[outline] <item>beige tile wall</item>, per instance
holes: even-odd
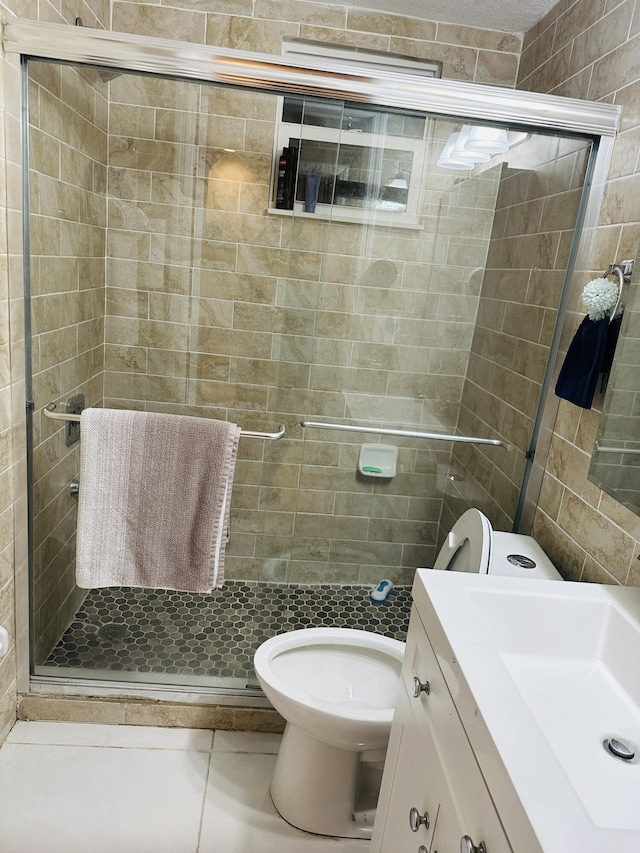
[[[479,280],[472,275],[486,257],[497,186],[496,176],[488,173],[471,179],[461,188],[456,174],[434,169],[434,159],[453,127],[443,121],[434,127],[424,180],[423,232],[286,218],[267,214],[274,134],[275,97],[122,76],[111,84],[105,404],[228,418],[249,429],[274,429],[284,421],[289,438],[275,444],[242,440],[235,478],[227,577],[307,582],[371,582],[385,576],[409,583],[414,566],[433,561],[440,515],[443,478],[438,479],[438,464],[446,468],[451,447],[400,441],[399,475],[384,484],[355,474],[361,436],[337,442],[335,433],[317,430],[300,433],[301,419],[354,420],[451,432],[455,426],[478,302]]]
[[[637,153],[640,119],[638,111],[640,84],[638,61],[640,54],[640,30],[637,4],[632,1],[605,4],[581,0],[571,3],[564,0],[525,36],[518,84],[519,88],[608,102],[623,106],[621,132],[616,141],[613,160],[588,271],[578,283],[572,302],[575,329],[583,315],[578,302],[583,285],[591,278],[599,276],[613,261],[636,257],[640,235],[640,201]],[[561,400],[534,525],[535,534],[567,577],[588,581],[639,585],[640,523],[637,517],[592,484],[587,474],[603,399],[597,396],[593,410],[583,410]]]
[[[334,5],[294,0],[233,0],[215,4],[216,11],[207,11],[204,5],[180,2],[154,3],[114,1],[112,28],[117,31],[131,32],[280,55],[282,36],[290,36],[348,45],[443,61],[443,77],[512,86],[516,79],[521,39],[518,35],[413,18]]]
[[[15,577],[26,575],[26,482],[24,472],[25,441],[24,422],[24,330],[22,298],[21,222],[22,200],[20,176],[21,155],[19,125],[15,94],[19,89],[18,67],[14,57],[3,57],[0,67],[0,73],[3,91],[0,113],[0,206],[2,221],[0,228],[0,368],[0,432],[2,449],[0,455],[0,622],[8,628],[13,640],[17,633],[27,640],[27,603],[20,596],[15,603]],[[108,3],[104,0],[79,0],[75,8],[62,11],[59,3],[28,0],[4,0],[0,5],[0,13],[4,16],[18,15],[23,18],[40,19],[59,23],[64,21],[71,22],[76,15],[82,16],[88,25],[108,23]],[[0,743],[14,722],[16,714],[16,670],[15,647],[13,643],[10,652],[0,663]],[[14,621],[14,612],[18,614],[18,620]]]
[[[87,406],[102,402],[106,201],[107,110],[106,87],[96,71],[32,62],[30,66],[30,213],[34,427],[33,477],[34,547],[34,608],[37,663],[41,663],[70,623],[85,593],[74,586],[77,499],[70,494],[69,483],[79,472],[79,443],[66,448],[64,424],[44,418],[42,409],[51,399],[61,404],[72,395],[83,392]]]
[[[454,427],[480,284],[470,278],[473,267],[484,262],[492,207],[481,194],[495,195],[495,185],[486,180],[461,204],[451,176],[435,181],[425,199],[426,235],[342,225],[292,223],[265,216],[272,156],[275,103],[267,98],[206,89],[201,98],[199,137],[185,120],[193,93],[167,96],[149,86],[134,120],[130,108],[141,97],[125,78],[112,83],[111,148],[110,192],[123,198],[111,201],[109,225],[109,276],[105,396],[108,405],[143,405],[158,408],[162,400],[174,402],[173,411],[216,414],[255,428],[274,428],[283,419],[293,439],[274,445],[242,443],[234,493],[234,522],[227,569],[230,576],[305,581],[372,581],[385,574],[407,581],[415,564],[430,563],[435,553],[442,481],[437,478],[438,462],[445,468],[451,447],[407,445],[401,448],[399,476],[391,483],[375,485],[354,475],[360,437],[340,442],[324,431],[307,432],[305,445],[296,424],[301,418],[364,419],[446,429]],[[305,3],[263,3],[228,6],[224,14],[115,2],[113,28],[153,35],[174,35],[178,25],[184,38],[229,47],[280,53],[282,36],[297,36],[442,60],[444,76],[513,85],[520,38],[483,31]],[[397,276],[384,288],[376,279],[376,260],[394,262]],[[185,196],[207,204],[192,221],[174,206]],[[170,244],[152,232],[158,219],[168,223],[173,235]],[[135,250],[142,261],[131,275],[131,228],[137,229]],[[182,180],[171,180],[164,170],[179,159]],[[444,201],[456,212],[433,227]],[[233,162],[219,150],[223,147],[242,149]],[[143,292],[121,292],[133,276]],[[194,160],[200,169],[195,180],[187,176]],[[133,169],[129,153],[135,144],[137,159]],[[195,247],[190,232],[205,239]],[[168,260],[169,278],[158,266]],[[194,266],[191,283],[184,263]]]
[[[316,321],[299,292],[319,276],[318,240],[334,240],[328,233],[314,236],[317,251],[306,251],[306,238],[287,253],[286,264],[275,256],[282,243],[282,223],[265,223],[253,212],[263,203],[271,152],[273,105],[261,116],[260,107],[235,99],[235,125],[225,121],[225,133],[243,132],[244,161],[255,177],[239,182],[223,174],[207,181],[194,181],[192,156],[205,156],[204,169],[219,171],[219,118],[230,115],[223,102],[205,110],[215,119],[198,130],[200,147],[174,143],[193,128],[188,89],[174,86],[173,101],[138,111],[134,126],[128,103],[114,104],[111,113],[111,160],[108,255],[119,261],[123,243],[135,241],[133,255],[151,291],[131,293],[126,265],[110,267],[106,358],[110,366],[104,389],[108,404],[127,406],[171,402],[197,412],[202,405],[243,422],[247,410],[262,412],[275,404],[298,419],[311,411],[345,416],[345,402],[330,390],[337,383],[351,392],[346,405],[356,418],[369,403],[367,393],[389,381],[385,372],[361,369],[371,338],[397,324],[398,340],[416,335],[414,315],[405,308],[405,324],[379,315],[380,290],[375,282],[372,307],[362,307],[372,325],[348,333],[357,338],[353,366],[337,366],[333,332],[320,343],[323,362],[311,377],[296,348],[310,346],[309,323]],[[35,559],[37,656],[40,661],[71,618],[81,595],[73,584],[75,506],[67,485],[77,471],[77,448],[66,450],[60,425],[42,419],[43,405],[83,390],[90,405],[102,400],[102,335],[104,140],[107,89],[95,73],[41,66],[32,87],[32,211],[35,437]],[[255,452],[246,451],[247,484],[240,482],[237,533],[230,562],[241,575],[300,579],[373,579],[384,571],[377,564],[429,562],[435,541],[435,475],[428,488],[404,486],[402,509],[393,531],[384,532],[394,547],[378,541],[383,531],[362,515],[384,511],[370,484],[350,483],[355,495],[337,502],[335,490],[316,498],[315,488],[305,488],[296,561],[291,563],[294,489],[281,487],[298,478],[300,449],[267,450],[267,465],[256,466]],[[211,40],[254,49],[273,48],[262,39],[268,31],[278,44],[282,33],[342,41],[345,25],[353,31],[346,41],[418,55],[447,56],[446,74],[512,84],[519,39],[465,28],[415,26],[389,15],[389,34],[381,34],[379,18],[355,13],[349,23],[332,9],[321,19],[307,3],[291,6],[291,20],[304,21],[301,11],[312,12],[315,27],[277,22],[283,7],[266,5],[254,12],[261,25],[247,28],[242,9],[229,9],[233,17],[162,9],[161,20],[178,20],[182,39]],[[427,392],[439,411],[427,413],[426,425],[437,428],[459,393],[448,380],[462,371],[460,357],[433,353],[436,376]],[[330,480],[341,454],[353,481],[354,450],[321,442],[304,450],[313,467],[302,484],[315,482],[318,471]],[[279,384],[267,394],[255,359],[237,358],[261,341],[279,349]],[[353,309],[352,278],[334,282],[317,325],[331,327],[338,312]],[[237,295],[238,277],[258,296],[247,294],[242,305],[210,295],[222,272],[234,275],[225,284]],[[445,292],[433,328],[442,315],[469,326],[471,302],[454,304]],[[197,198],[207,191],[208,215],[191,223],[183,205],[176,216],[175,198]],[[163,34],[154,10],[128,8],[146,33]],[[193,246],[187,236],[197,229],[204,237],[194,282],[187,282]],[[407,447],[401,469],[411,471],[438,456]],[[414,356],[394,378],[410,395],[415,391]],[[338,513],[343,520],[332,541],[320,540],[317,531]],[[105,8],[80,10],[86,25],[104,25]],[[371,237],[341,229],[342,242],[371,244]],[[147,378],[141,391],[136,360],[145,348]],[[248,243],[241,252],[229,242],[240,228]],[[412,402],[402,419],[423,415],[424,405]],[[369,260],[392,252],[384,238]],[[296,280],[278,278],[285,266],[295,270]],[[262,331],[265,304],[272,305],[267,331]],[[44,7],[42,18],[59,22],[61,16]],[[133,138],[137,144],[133,170],[128,148]],[[276,289],[268,304],[263,293],[276,282]],[[122,18],[117,28],[130,31],[133,24]],[[186,365],[185,333],[193,351]],[[128,197],[132,192],[137,204],[133,219]],[[140,224],[149,214],[156,219],[151,227]],[[147,188],[140,184],[142,170],[150,178]],[[335,268],[346,263],[343,255],[333,260]],[[425,248],[410,255],[412,261],[425,254]],[[360,490],[368,502],[356,506]],[[144,148],[153,138],[153,154]]]
[[[382,16],[353,11],[320,10],[307,3],[291,4],[283,15],[283,4],[257,4],[239,1],[225,4],[223,15],[176,7],[116,3],[114,28],[182,39],[278,50],[282,33],[349,43],[443,59],[446,76],[513,85],[520,45],[519,37],[436,23],[421,24],[395,15]],[[12,278],[16,286],[11,330],[13,335],[14,413],[10,412],[7,376],[0,380],[4,414],[5,453],[0,464],[0,476],[15,472],[17,527],[13,535],[11,491],[3,487],[2,539],[0,549],[5,561],[0,584],[5,610],[11,611],[14,571],[26,572],[24,445],[23,417],[24,399],[21,346],[20,247],[18,166],[20,157],[17,116],[2,111],[2,121],[9,125],[6,159],[10,189],[13,185],[15,199],[8,204],[16,210],[10,223]],[[59,346],[65,369],[65,380],[50,365],[40,370],[37,405],[42,406],[52,397],[79,387],[87,377],[87,359],[79,356],[92,350],[91,321],[74,311],[72,327],[79,346],[75,354],[55,333],[55,327],[43,326],[36,353],[39,369]],[[41,496],[47,507],[59,513],[60,522],[71,519],[63,482],[73,465],[66,460],[50,427],[36,414],[36,434],[46,440],[38,453],[43,467]],[[85,25],[109,26],[110,4],[105,0],[82,0],[72,8],[55,3],[7,0],[1,7],[3,12],[60,23],[82,15]],[[78,271],[61,258],[54,262],[50,258],[35,263],[41,304],[53,306],[60,322],[69,305],[65,298],[59,298],[54,283],[67,263],[67,274],[74,278]],[[10,654],[0,667],[0,727],[4,730],[13,722],[15,658]],[[267,253],[244,253],[241,290],[252,293],[275,286],[268,276],[253,277],[254,267]],[[226,374],[225,361],[199,354],[191,372],[210,381]],[[52,529],[52,551],[62,554],[69,550],[63,523],[56,525],[47,511],[43,518]],[[7,265],[2,267],[3,347],[7,345],[8,290]],[[78,187],[65,179],[62,195],[66,204],[77,205]],[[56,180],[44,170],[45,197],[36,201],[45,209],[55,201],[45,196]],[[236,191],[223,180],[215,185],[215,195],[222,210],[226,191]],[[19,601],[20,633],[27,638],[27,601]],[[294,281],[285,287],[295,305],[303,288]],[[265,490],[274,499],[282,494],[281,485],[268,483]],[[51,598],[43,583],[43,600],[49,597],[55,611],[65,592]],[[404,331],[410,336],[423,331],[415,323],[407,322]],[[320,346],[330,363],[333,344],[330,339]],[[295,341],[282,337],[282,353],[291,351]],[[221,250],[216,263],[222,271],[229,262]],[[6,427],[15,423],[12,447],[7,442]],[[151,265],[148,270],[157,289],[158,268]],[[58,491],[49,471],[53,468],[58,468]],[[83,240],[77,228],[70,226],[67,233]],[[11,85],[17,87],[16,68],[12,67]],[[49,323],[48,311],[40,311],[40,320]],[[2,185],[3,207],[5,211],[6,188]],[[284,361],[283,372],[295,371]],[[83,106],[75,102],[68,106],[83,110]],[[11,64],[5,60],[3,77]],[[206,310],[218,310],[209,301]],[[39,559],[49,560],[42,549]],[[164,309],[172,311],[174,306],[168,302]],[[67,213],[67,222],[73,222],[72,213]],[[206,275],[201,286],[207,292]],[[216,314],[216,323],[226,322]],[[55,275],[49,267],[58,265]],[[259,305],[267,296],[257,297]],[[300,251],[299,261],[307,259]],[[14,565],[14,550],[19,562]],[[135,350],[127,359],[135,359]]]
[[[525,466],[557,315],[589,151],[588,143],[552,137],[532,135],[511,150],[502,171],[488,258],[463,394],[459,428],[462,433],[499,438],[513,446],[511,451],[478,445],[456,445],[451,471],[456,480],[449,488],[442,528],[445,532],[470,505],[483,509],[497,530],[512,529]]]

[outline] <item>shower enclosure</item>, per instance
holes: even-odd
[[[6,48],[23,55],[23,96],[28,462],[29,467],[32,671],[35,675],[171,684],[256,696],[250,659],[259,642],[285,629],[325,624],[364,628],[404,637],[414,569],[431,565],[442,537],[465,508],[478,505],[499,529],[512,529],[521,517],[571,273],[576,265],[581,230],[599,201],[586,193],[604,175],[616,122],[615,108],[467,84],[310,59],[304,69],[283,60],[143,38],[23,23],[9,25]],[[249,433],[241,439],[234,486],[224,588],[207,596],[156,590],[79,590],[73,578],[80,435],[73,417],[85,405],[231,419]],[[444,168],[443,146],[463,126],[500,129],[507,146],[463,170]],[[395,471],[379,470],[366,459],[383,445],[398,449]],[[372,605],[367,591],[382,578],[391,578],[397,590],[384,606]],[[287,200],[279,176],[289,150]]]

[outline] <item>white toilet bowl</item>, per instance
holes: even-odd
[[[293,631],[273,637],[261,645],[254,657],[256,674],[266,696],[287,722],[271,787],[272,799],[278,811],[289,823],[310,832],[341,837],[371,837],[372,811],[375,807],[376,791],[368,809],[366,802],[356,804],[363,764],[384,761],[396,700],[405,643],[372,632],[337,628],[312,628]]]

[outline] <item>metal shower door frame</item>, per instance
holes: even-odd
[[[45,60],[87,65],[246,88],[281,94],[296,94],[347,100],[428,112],[439,116],[471,118],[480,122],[497,122],[566,134],[594,136],[615,136],[621,108],[608,104],[534,93],[501,87],[376,69],[367,71],[344,60],[308,57],[303,64],[282,57],[83,27],[10,19],[3,25],[3,47],[7,53]]]

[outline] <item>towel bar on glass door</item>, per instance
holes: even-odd
[[[302,421],[299,425],[304,428],[311,428],[328,429],[388,436],[395,436],[416,438],[488,445],[503,447],[510,451],[512,449],[512,445],[497,439],[464,436],[399,429],[371,427],[345,424],[327,423],[311,421]]]
[[[595,449],[597,452],[604,453],[613,453],[631,455],[640,455],[640,449],[634,448],[614,447],[604,446],[600,446],[596,441]]]
[[[71,422],[80,422],[82,415],[56,412],[56,404],[52,402],[46,405],[43,410],[43,414],[50,419]],[[277,432],[265,432],[246,430],[241,430],[240,437],[245,437],[262,439],[267,440],[278,440],[284,437],[285,433],[285,425],[281,425]]]

